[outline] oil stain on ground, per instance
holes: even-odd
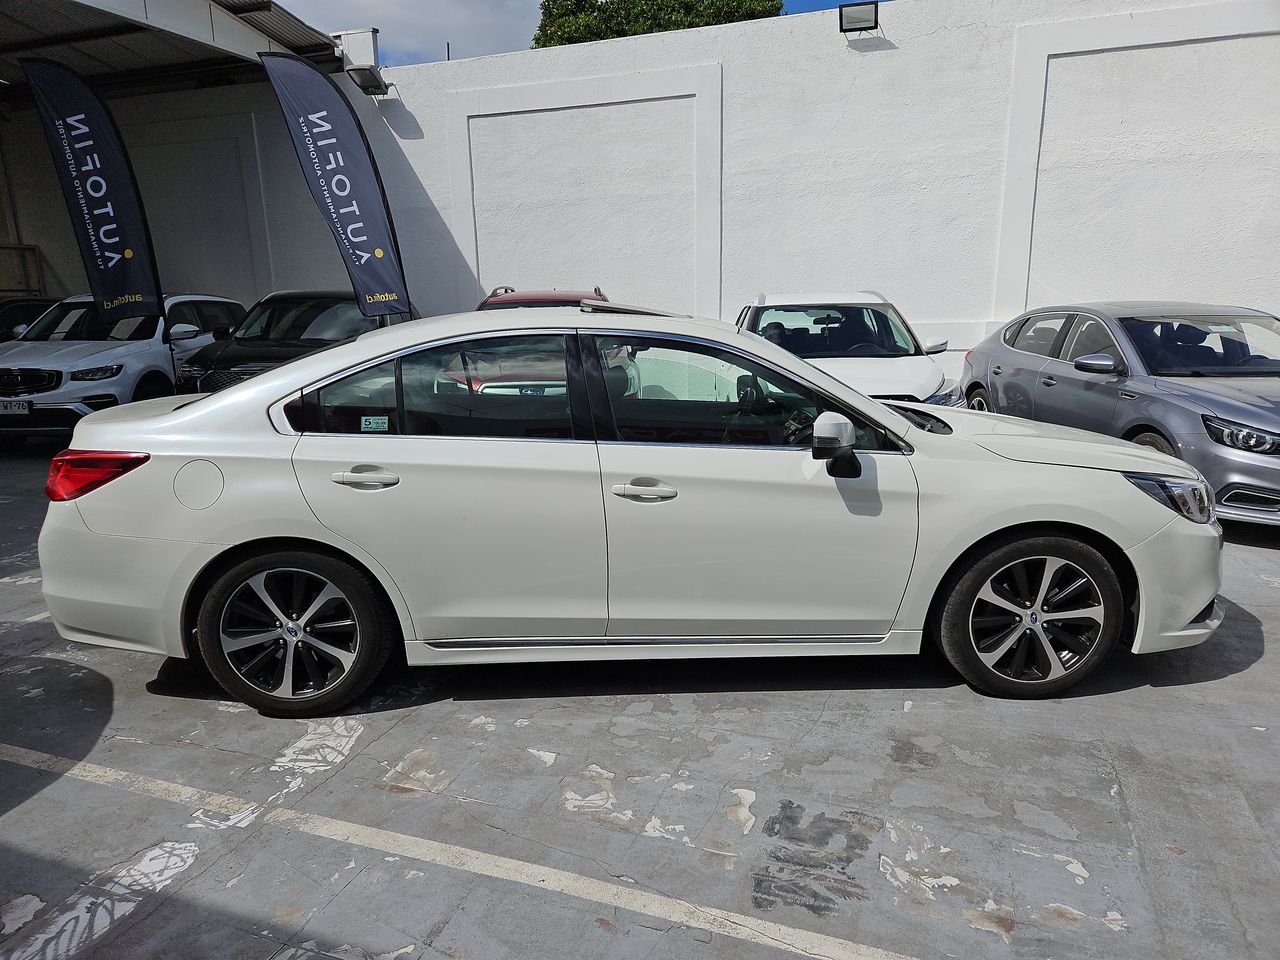
[[[776,841],[766,849],[766,862],[753,871],[753,907],[768,912],[779,904],[802,907],[817,916],[833,916],[838,912],[840,901],[868,900],[864,885],[854,878],[855,862],[863,860],[874,836],[885,828],[883,819],[855,811],[843,811],[833,815],[818,811],[806,820],[804,807],[789,800],[781,800],[778,811],[765,822],[762,834]]]

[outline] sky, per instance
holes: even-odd
[[[453,59],[528,49],[539,20],[539,0],[357,0],[282,0],[285,6],[306,22],[326,32],[371,25],[378,27],[382,60],[389,65],[426,62],[445,59],[445,42],[451,43]],[[798,13],[837,7],[840,0],[786,0],[786,13]]]

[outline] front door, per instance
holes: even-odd
[[[908,456],[889,447],[869,424],[860,430],[862,477],[834,480],[810,451],[811,426],[819,411],[834,405],[787,376],[742,355],[708,344],[649,336],[601,334],[585,341],[590,356],[598,360],[592,407],[606,407],[599,451],[608,536],[610,636],[743,637],[884,636],[895,618],[913,561],[917,534],[917,486]]]
[[[575,436],[573,406],[579,387],[569,388],[564,335],[488,337],[427,349],[359,371],[320,389],[306,401],[316,429],[301,436],[293,460],[305,498],[323,525],[366,550],[389,571],[410,607],[419,639],[603,637],[607,618],[605,530],[595,443]]]
[[[1115,414],[1124,375],[1089,373],[1075,369],[1074,360],[1087,355],[1101,354],[1112,357],[1118,365],[1124,362],[1114,339],[1103,322],[1096,317],[1076,315],[1057,355],[1049,360],[1041,370],[1035,396],[1035,416],[1040,420],[1107,434],[1116,433]]]

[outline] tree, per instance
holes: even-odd
[[[533,48],[546,47],[779,16],[783,8],[783,0],[542,0],[540,25],[533,39]]]

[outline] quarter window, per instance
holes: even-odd
[[[657,339],[599,336],[595,340],[618,439],[630,442],[798,447],[810,443],[813,422],[825,406],[820,396],[770,369],[730,352],[713,347]],[[867,429],[867,447],[876,448],[876,434]]]
[[[1033,317],[1024,323],[1011,344],[1013,348],[1041,356],[1048,357],[1052,355],[1053,347],[1066,319],[1065,315],[1052,315],[1054,316]]]

